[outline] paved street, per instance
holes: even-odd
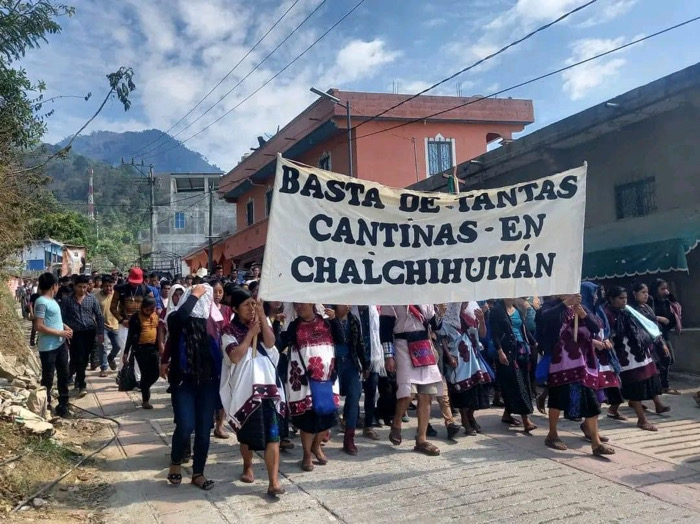
[[[686,393],[681,397],[665,397],[674,409],[668,417],[652,417],[659,427],[658,434],[638,431],[632,422],[620,423],[601,417],[603,432],[611,437],[618,453],[609,460],[592,458],[574,423],[562,420],[562,437],[571,448],[566,452],[551,451],[543,446],[545,418],[536,416],[539,429],[530,437],[501,424],[498,410],[490,410],[478,417],[486,433],[477,437],[461,436],[455,444],[439,439],[442,455],[435,459],[412,453],[411,435],[415,419],[404,431],[404,445],[395,449],[387,440],[388,429],[379,430],[384,440],[375,443],[358,436],[359,454],[355,459],[344,454],[340,448],[342,437],[334,437],[326,449],[331,462],[309,474],[300,471],[299,439],[295,439],[296,449],[282,455],[282,481],[288,493],[278,502],[267,500],[263,460],[256,458],[256,484],[246,485],[237,480],[242,467],[234,436],[226,441],[213,439],[206,474],[217,481],[215,489],[206,493],[184,483],[176,489],[166,483],[170,435],[174,426],[164,383],[159,381],[153,400],[155,408],[151,413],[137,408],[137,395],[117,392],[112,378],[102,379],[92,376],[90,386],[95,394],[79,401],[79,405],[98,406],[105,414],[119,419],[122,425],[118,446],[107,448],[107,469],[114,471],[116,494],[110,502],[110,522],[208,523],[269,521],[272,517],[347,522],[365,522],[447,520],[482,522],[499,522],[515,518],[522,522],[610,522],[632,520],[639,522],[700,522],[700,414],[689,394],[699,381],[687,378],[677,383]]]

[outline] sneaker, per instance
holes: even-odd
[[[86,388],[81,388],[79,389],[78,398],[83,398],[87,395],[87,391]]]
[[[152,405],[148,402],[142,402],[142,408],[147,410],[151,410],[154,409]]]
[[[427,436],[432,438],[437,437],[438,433],[432,426],[433,425],[429,424],[428,425],[426,433]]]
[[[68,408],[68,407],[59,406],[58,405],[54,411],[54,415],[61,418],[71,418],[71,414]]]
[[[282,439],[280,442],[280,450],[284,451],[294,449],[295,446],[294,443],[287,439]]]
[[[453,423],[454,424],[451,424],[446,427],[447,431],[448,439],[454,439],[454,437],[458,434],[460,430],[459,426]]]
[[[409,422],[409,418],[408,415],[403,415],[401,420],[402,420],[403,423],[407,423]]]
[[[108,377],[108,374],[106,370],[101,370],[98,376],[102,378]]]
[[[117,364],[114,358],[109,358],[108,361],[109,368],[114,371],[115,370],[117,369]]]
[[[99,364],[97,363],[91,363],[90,368],[91,371],[94,371],[98,369],[99,368]]]
[[[72,375],[70,375],[67,382],[67,386],[68,384],[69,386],[74,384],[74,376]]]

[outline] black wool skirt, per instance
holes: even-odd
[[[548,389],[548,408],[555,409],[567,412],[572,414],[577,417],[586,418],[597,417],[601,412],[600,405],[597,399],[595,391],[591,388],[581,385],[576,388],[569,384],[565,384],[560,386],[550,386]]]

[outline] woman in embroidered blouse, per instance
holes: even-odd
[[[344,333],[332,309],[325,309],[326,319],[316,313],[315,305],[310,303],[294,303],[294,310],[297,317],[289,325],[285,335],[286,345],[290,346],[287,390],[289,407],[293,425],[299,429],[303,449],[302,470],[313,471],[312,454],[316,459],[317,464],[324,465],[329,462],[321,446],[325,433],[337,424],[337,411],[327,415],[317,414],[314,409],[309,379],[317,381],[333,381],[332,393],[335,406],[339,407],[339,391],[335,366],[335,344],[344,344]]]
[[[638,417],[637,425],[641,429],[649,431],[657,431],[656,427],[646,418],[642,404],[643,400],[653,400],[657,414],[664,413],[670,411],[670,407],[663,405],[660,398],[661,386],[656,367],[652,358],[654,339],[627,307],[627,292],[623,287],[615,286],[609,290],[608,295],[609,303],[606,310],[612,333],[611,340],[621,366],[622,396],[627,399]]]
[[[503,299],[495,302],[489,317],[493,342],[497,350],[498,359],[496,377],[501,390],[505,408],[502,418],[502,422],[518,427],[522,423],[511,415],[516,414],[521,415],[525,432],[529,433],[538,427],[530,421],[529,416],[533,411],[529,373],[530,351],[534,350],[536,344],[533,337],[525,327],[521,316],[515,305],[515,299]]]
[[[237,317],[224,330],[222,345],[225,351],[224,378],[220,392],[230,423],[237,435],[243,459],[243,472],[239,480],[245,483],[254,483],[253,464],[253,451],[264,451],[269,483],[267,495],[276,496],[286,493],[278,481],[280,430],[280,421],[284,418],[286,410],[284,391],[276,370],[279,354],[275,346],[275,336],[266,319],[261,301],[256,301],[247,290],[239,289],[231,295],[231,305]]]
[[[566,450],[567,446],[560,440],[557,429],[558,420],[562,411],[567,411],[584,419],[581,428],[587,438],[592,441],[593,455],[605,455],[614,454],[614,449],[604,444],[608,439],[599,435],[597,420],[600,413],[600,408],[595,391],[599,383],[599,373],[596,349],[604,349],[605,345],[596,338],[602,327],[594,314],[581,304],[582,299],[581,295],[560,296],[542,310],[540,327],[548,331],[550,336],[556,341],[552,348],[548,379],[549,432],[545,440],[545,446],[559,450]],[[579,318],[576,340],[574,340],[575,316]]]
[[[486,327],[483,313],[476,303],[470,304],[466,302],[449,304],[439,333],[446,336],[442,338],[447,382],[451,407],[459,410],[466,435],[474,436],[482,431],[474,416],[476,410],[490,408],[489,393],[490,376],[484,360],[479,355],[482,347],[478,337],[486,335]]]

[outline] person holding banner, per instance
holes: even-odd
[[[281,428],[286,412],[284,388],[276,370],[279,354],[275,346],[275,335],[266,318],[261,301],[256,301],[246,289],[238,289],[232,293],[230,300],[231,306],[236,315],[233,321],[224,328],[222,344],[225,354],[220,395],[229,421],[237,435],[243,460],[243,472],[239,480],[245,483],[254,483],[253,451],[264,451],[269,483],[267,493],[274,498],[286,492],[278,480]]]
[[[442,376],[437,365],[437,354],[430,337],[430,330],[440,330],[446,307],[442,305],[436,313],[434,305],[416,305],[398,306],[382,306],[380,318],[380,336],[385,356],[385,368],[388,373],[396,373],[397,387],[397,400],[395,413],[390,431],[390,441],[395,445],[400,445],[402,441],[401,429],[402,417],[409,405],[413,393],[418,395],[418,428],[414,450],[429,456],[439,456],[440,450],[427,440],[427,434],[432,396],[443,394]]]
[[[657,327],[640,313],[627,305],[627,290],[617,285],[609,290],[607,295],[609,302],[605,310],[611,327],[611,340],[621,367],[622,396],[627,399],[637,415],[637,425],[640,429],[648,431],[657,431],[656,427],[646,418],[642,401],[653,400],[657,414],[668,412],[671,408],[662,403],[660,397],[662,391],[657,369],[652,357],[654,342],[661,334]]]
[[[532,348],[536,347],[536,342],[525,326],[522,318],[515,305],[515,299],[502,299],[495,302],[490,314],[490,322],[493,342],[497,350],[498,360],[496,372],[497,381],[500,386],[505,408],[502,418],[502,422],[514,426],[520,426],[522,422],[512,416],[514,414],[521,415],[524,429],[527,434],[538,427],[529,420],[529,415],[533,413],[529,372],[530,359],[529,354]]]
[[[540,327],[549,332],[549,339],[555,340],[551,350],[551,359],[547,381],[548,388],[549,432],[545,440],[545,446],[558,450],[567,450],[567,446],[559,437],[557,429],[558,421],[562,411],[568,412],[585,420],[580,426],[587,440],[591,440],[593,454],[597,456],[614,454],[615,450],[603,443],[609,440],[599,434],[597,421],[601,411],[595,390],[599,387],[599,366],[596,351],[605,349],[605,344],[598,339],[598,335],[601,330],[601,323],[590,310],[581,304],[582,299],[581,295],[569,295],[560,297],[542,309]]]
[[[311,303],[295,303],[294,308],[297,318],[290,323],[285,335],[286,345],[290,346],[287,389],[289,406],[293,425],[299,429],[303,449],[302,470],[314,471],[313,455],[319,465],[326,465],[328,460],[321,446],[328,430],[337,424],[337,409],[339,405],[339,393],[335,363],[335,346],[345,344],[345,336],[332,308],[325,309],[326,319],[316,312],[315,305]]]

